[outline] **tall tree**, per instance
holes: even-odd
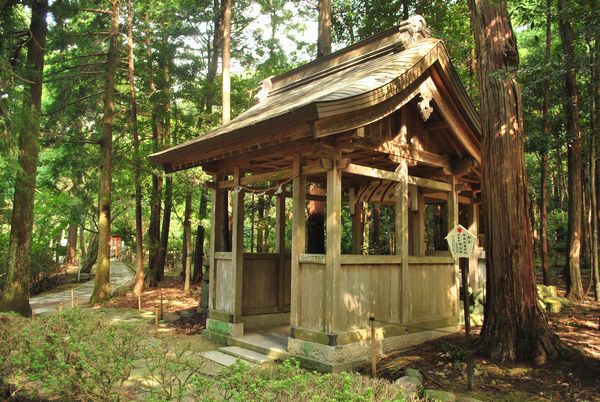
[[[99,204],[99,217],[98,224],[99,232],[98,261],[95,276],[94,289],[90,299],[90,303],[99,303],[107,299],[110,295],[110,254],[111,232],[111,205],[112,177],[112,142],[114,111],[114,97],[119,36],[119,22],[120,0],[112,0],[110,29],[109,34],[109,42],[106,66],[106,75],[104,91],[104,105],[102,129],[103,133],[101,148],[101,170]]]
[[[317,57],[320,57],[331,53],[331,31],[332,27],[331,14],[331,0],[319,0],[318,7],[319,11],[318,28]]]
[[[134,151],[134,176],[135,198],[135,216],[136,274],[134,286],[134,295],[138,296],[143,292],[144,276],[143,232],[142,225],[143,225],[142,206],[141,166],[137,112],[137,106],[135,82],[135,68],[134,57],[133,34],[133,13],[132,0],[127,0],[127,30],[128,52],[128,68],[129,78],[132,139]]]
[[[547,230],[547,208],[548,200],[547,193],[548,159],[548,150],[545,145],[541,155],[540,204],[540,234],[542,263],[543,281],[544,285],[550,285],[550,266],[548,249]],[[550,135],[550,118],[549,114],[551,89],[550,77],[547,73],[544,77],[544,87],[543,108],[542,112],[543,118],[543,141],[546,144]],[[551,53],[551,8],[552,0],[546,0],[546,22],[545,53],[544,60],[546,67],[549,65]]]
[[[481,109],[483,174],[482,191],[483,202],[487,277],[486,288],[485,320],[477,348],[480,353],[496,361],[534,360],[541,364],[549,358],[556,358],[563,349],[560,340],[549,328],[544,314],[537,304],[532,236],[527,191],[527,180],[524,166],[523,131],[521,91],[516,79],[519,63],[516,42],[508,14],[506,0],[469,0],[472,30],[477,50]]]
[[[580,256],[582,240],[582,202],[583,204],[581,132],[579,118],[579,96],[576,77],[576,59],[574,47],[575,34],[571,26],[568,13],[566,0],[558,0],[559,24],[559,29],[565,56],[565,107],[567,119],[567,128],[569,135],[568,158],[568,188],[569,192],[568,207],[568,243],[567,272],[565,272],[567,281],[567,297],[577,300],[583,299],[584,294],[581,278],[580,263]]]
[[[229,122],[231,117],[231,93],[230,72],[231,38],[232,3],[232,0],[222,0],[222,22],[221,26],[222,32],[222,120],[223,124]]]
[[[30,280],[30,260],[34,214],[35,187],[38,161],[38,139],[39,135],[45,48],[47,29],[47,24],[46,20],[48,8],[48,0],[33,0],[31,4],[30,38],[27,42],[27,89],[24,96],[22,126],[19,133],[19,165],[21,169],[16,178],[12,212],[7,275],[0,299],[0,311],[14,311],[25,316],[31,316],[31,309],[29,304]]]

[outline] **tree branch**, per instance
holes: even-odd
[[[87,99],[91,98],[95,96],[101,95],[105,92],[104,91],[101,91],[94,93],[75,100],[66,104],[59,108],[50,112],[46,113],[45,116],[49,116],[57,113],[63,110],[72,105],[80,102]]]

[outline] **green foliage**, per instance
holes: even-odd
[[[337,401],[404,400],[404,395],[396,388],[386,380],[374,380],[354,373],[326,374],[302,370],[295,359],[288,359],[279,364],[270,364],[252,367],[239,361],[232,366],[224,370],[215,378],[196,376],[193,382],[193,388],[197,397],[203,401],[227,400],[244,401],[260,400],[265,401],[316,401],[320,400]]]
[[[38,317],[34,320],[18,320],[13,317],[0,325],[4,331],[20,331],[19,336],[4,337],[11,352],[3,363],[2,370],[6,375],[5,381],[13,391],[17,391],[23,398],[44,399],[51,397],[66,400],[88,400],[107,401],[120,399],[119,387],[130,375],[133,359],[139,349],[139,339],[147,330],[138,324],[126,323],[111,323],[101,315],[88,310],[71,309],[59,314],[50,314]]]
[[[455,363],[459,363],[464,362],[467,354],[467,349],[466,345],[458,343],[451,343],[445,342],[440,345],[440,348],[445,355],[449,358],[450,362]]]
[[[142,352],[145,362],[145,375],[146,387],[150,394],[150,401],[176,400],[181,402],[188,387],[199,375],[204,363],[201,359],[190,350],[190,344],[183,345],[170,342],[168,338],[163,339],[159,338],[146,341]]]

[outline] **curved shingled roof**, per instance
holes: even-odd
[[[479,137],[480,128],[477,114],[466,94],[451,64],[446,50],[441,40],[423,37],[415,27],[413,19],[410,31],[406,29],[407,22],[364,41],[274,78],[268,83],[271,88],[267,98],[227,123],[207,134],[149,156],[152,162],[163,165],[168,172],[200,164],[194,162],[194,154],[204,153],[215,147],[263,134],[267,126],[291,127],[295,124],[310,123],[321,119],[349,113],[358,113],[363,109],[382,103],[406,89],[424,75],[434,64],[442,72],[449,90],[475,136]],[[332,128],[312,135],[321,136],[335,134],[336,130]],[[417,20],[424,25],[425,21]]]

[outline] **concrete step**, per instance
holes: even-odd
[[[273,359],[280,359],[282,360],[291,356],[287,352],[287,343],[288,339],[287,336],[255,333],[250,333],[240,337],[233,337],[229,338],[230,345],[236,346],[263,354]]]
[[[231,366],[237,362],[237,358],[230,355],[217,350],[211,350],[213,351],[208,351],[200,353],[201,356],[220,365],[227,367]]]
[[[251,350],[246,349],[238,346],[229,346],[225,347],[222,347],[218,350],[229,355],[233,357],[242,359],[256,364],[260,364],[274,360],[274,358],[258,352]]]

